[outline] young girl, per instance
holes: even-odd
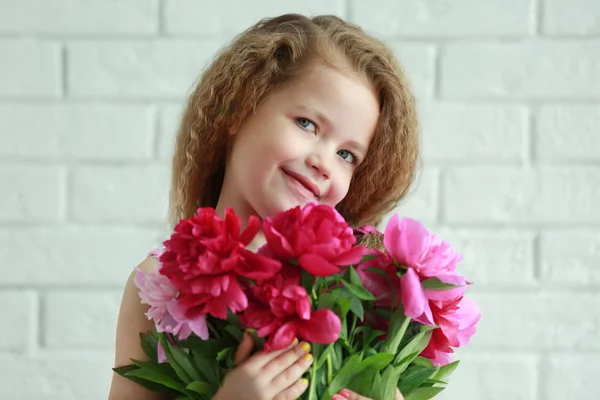
[[[180,125],[172,166],[171,203],[171,223],[193,216],[198,207],[214,207],[221,214],[227,205],[233,207],[244,222],[251,214],[262,218],[311,201],[335,206],[352,226],[376,225],[406,194],[413,179],[418,151],[417,121],[414,101],[402,71],[387,47],[355,26],[333,16],[306,17],[298,15],[285,15],[261,21],[237,37],[207,68],[191,96]],[[221,400],[292,400],[301,395],[308,385],[302,377],[312,362],[309,343],[297,343],[287,349],[267,354],[260,352],[251,356],[252,338],[245,337],[236,354],[237,368],[228,375],[214,399]],[[117,328],[115,366],[129,364],[131,359],[146,359],[139,343],[139,333],[151,329],[152,322],[145,317],[146,307],[141,303],[131,275],[125,288]],[[160,398],[142,387],[115,374],[110,389],[110,400],[151,400]],[[149,257],[138,266],[145,270],[156,268],[156,258]],[[340,398],[361,399],[357,394],[342,389]],[[257,250],[264,242],[264,237],[257,236],[251,247]]]

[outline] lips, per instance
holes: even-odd
[[[303,186],[309,191],[312,192],[317,199],[321,197],[321,192],[317,185],[314,184],[311,180],[304,176],[293,171],[289,170],[283,169],[283,172],[295,180]]]

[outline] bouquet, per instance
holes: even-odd
[[[179,399],[209,400],[214,396],[228,371],[235,367],[232,356],[246,331],[253,335],[256,351],[272,351],[290,346],[295,338],[311,343],[314,360],[307,374],[309,385],[301,398],[327,400],[344,387],[376,400],[392,400],[398,387],[406,400],[429,400],[445,388],[448,376],[459,363],[452,360],[453,349],[467,344],[480,317],[476,304],[463,295],[470,282],[455,273],[461,257],[444,241],[433,235],[419,221],[394,215],[382,233],[371,227],[365,227],[355,232],[334,208],[310,202],[261,221],[251,216],[244,229],[238,216],[229,207],[221,219],[212,208],[200,208],[194,217],[181,220],[161,251],[155,254],[159,261],[157,270],[147,272],[138,270],[135,280],[142,302],[150,305],[146,316],[154,321],[155,329],[140,335],[141,345],[150,361],[133,360],[131,365],[114,368],[117,373],[154,391],[175,395]],[[247,247],[261,228],[267,243],[255,253]]]

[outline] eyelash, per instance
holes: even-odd
[[[304,117],[298,117],[297,116],[296,121],[300,128],[308,132],[315,134],[317,133],[317,127],[316,123],[315,123],[309,119]],[[343,150],[349,153],[352,157],[352,161],[348,163],[356,166],[357,165],[359,160],[356,154],[353,152],[349,150]],[[300,123],[301,119],[302,121],[306,121],[309,123],[314,125],[315,129],[315,131],[309,131]]]

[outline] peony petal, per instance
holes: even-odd
[[[284,324],[272,335],[269,338],[265,344],[263,350],[267,352],[286,348],[291,345],[294,339],[297,335],[297,331],[294,322],[289,322]]]
[[[263,280],[272,278],[280,270],[282,266],[280,261],[245,250],[244,251],[235,269],[235,272],[240,275],[255,280]]]
[[[315,254],[306,254],[299,257],[298,261],[302,268],[314,276],[330,276],[336,274],[340,272],[340,268],[332,264],[320,256]]]
[[[258,217],[252,214],[249,218],[247,225],[243,232],[241,234],[239,240],[243,246],[247,246],[253,240],[256,235],[260,230],[260,221]]]
[[[189,321],[188,325],[194,334],[204,340],[207,340],[209,337],[208,327],[206,321],[206,315],[202,315]]]
[[[157,348],[157,358],[159,363],[164,363],[168,361],[168,360],[165,353],[161,343],[159,342],[158,341]]]
[[[467,282],[465,278],[457,275],[439,275],[434,278],[438,278],[441,282],[454,285],[460,285],[460,287],[452,289],[441,290],[433,289],[425,289],[425,295],[428,299],[436,301],[449,301],[461,297],[464,293],[467,287]]]
[[[426,298],[418,276],[413,268],[409,268],[405,274],[400,278],[401,294],[402,302],[405,309],[405,315],[415,320],[417,320],[425,314],[426,319],[424,323],[430,325],[435,325],[428,302]]]
[[[322,344],[329,344],[335,342],[338,338],[341,331],[341,322],[338,316],[330,309],[320,309],[312,313],[310,320],[298,322],[298,336],[307,341]]]
[[[346,253],[342,254],[335,259],[335,264],[341,266],[347,266],[357,264],[363,257],[366,251],[366,247],[362,245],[354,246],[349,249]]]

